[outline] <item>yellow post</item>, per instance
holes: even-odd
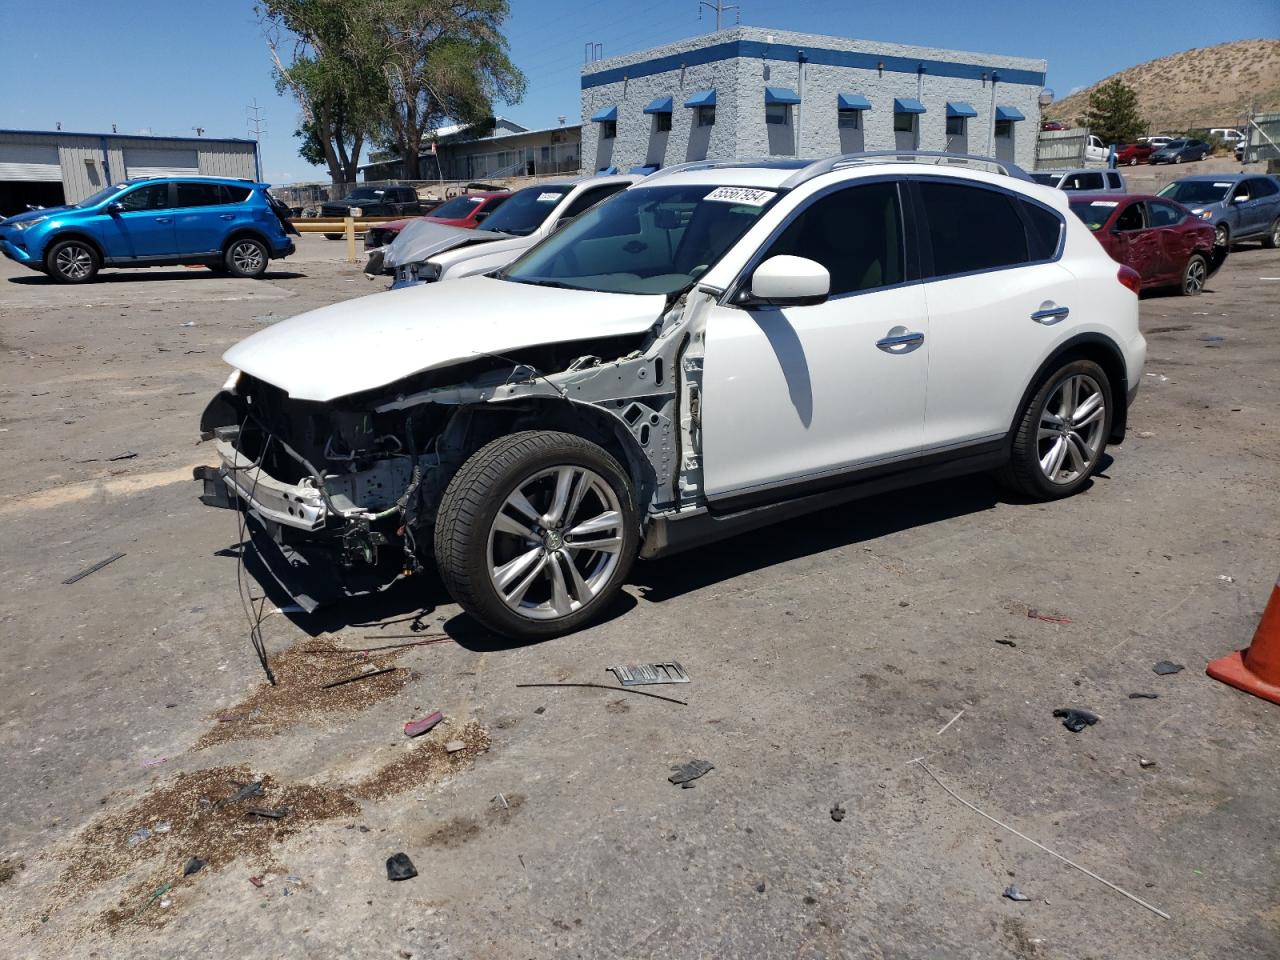
[[[354,217],[349,214],[344,219],[344,230],[346,242],[347,262],[352,263],[356,262],[355,229]]]

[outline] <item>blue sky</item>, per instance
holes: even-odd
[[[297,124],[297,105],[275,93],[268,54],[250,0],[131,0],[113,3],[91,0],[32,3],[22,0],[0,0],[0,36],[6,40],[0,63],[0,129],[53,129],[60,120],[64,130],[138,132],[192,136],[197,125],[209,136],[246,136],[246,106],[257,98],[268,129],[262,145],[265,179],[279,183],[324,175],[298,158],[292,133]],[[742,22],[757,26],[1048,59],[1048,83],[1060,96],[1132,64],[1185,49],[1239,39],[1280,36],[1280,3],[1271,0],[994,0],[960,3],[953,0],[740,0]],[[579,112],[579,74],[586,42],[602,42],[605,57],[636,51],[711,30],[713,22],[707,10],[700,22],[695,0],[513,0],[507,32],[513,58],[528,78],[527,96],[519,105],[497,105],[498,112],[532,128],[553,125],[560,114],[575,122]]]

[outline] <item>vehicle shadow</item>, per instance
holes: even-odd
[[[153,267],[136,270],[123,270],[119,272],[99,273],[87,286],[105,283],[141,283],[161,281],[219,280],[236,281],[240,279],[205,269],[157,270]],[[62,286],[43,273],[33,273],[29,275],[9,277],[8,282],[21,285],[58,287]],[[307,274],[294,271],[277,271],[269,270],[259,279],[268,280],[280,280],[306,278]]]

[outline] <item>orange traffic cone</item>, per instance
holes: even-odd
[[[1205,672],[1213,678],[1264,699],[1280,705],[1280,579],[1274,587],[1251,644],[1247,650],[1234,652],[1208,664]]]

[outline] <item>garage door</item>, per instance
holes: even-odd
[[[0,143],[0,181],[62,181],[62,175],[57,146],[51,145]]]
[[[124,156],[127,178],[194,175],[198,173],[197,151],[193,149],[155,148],[132,147],[124,149]]]

